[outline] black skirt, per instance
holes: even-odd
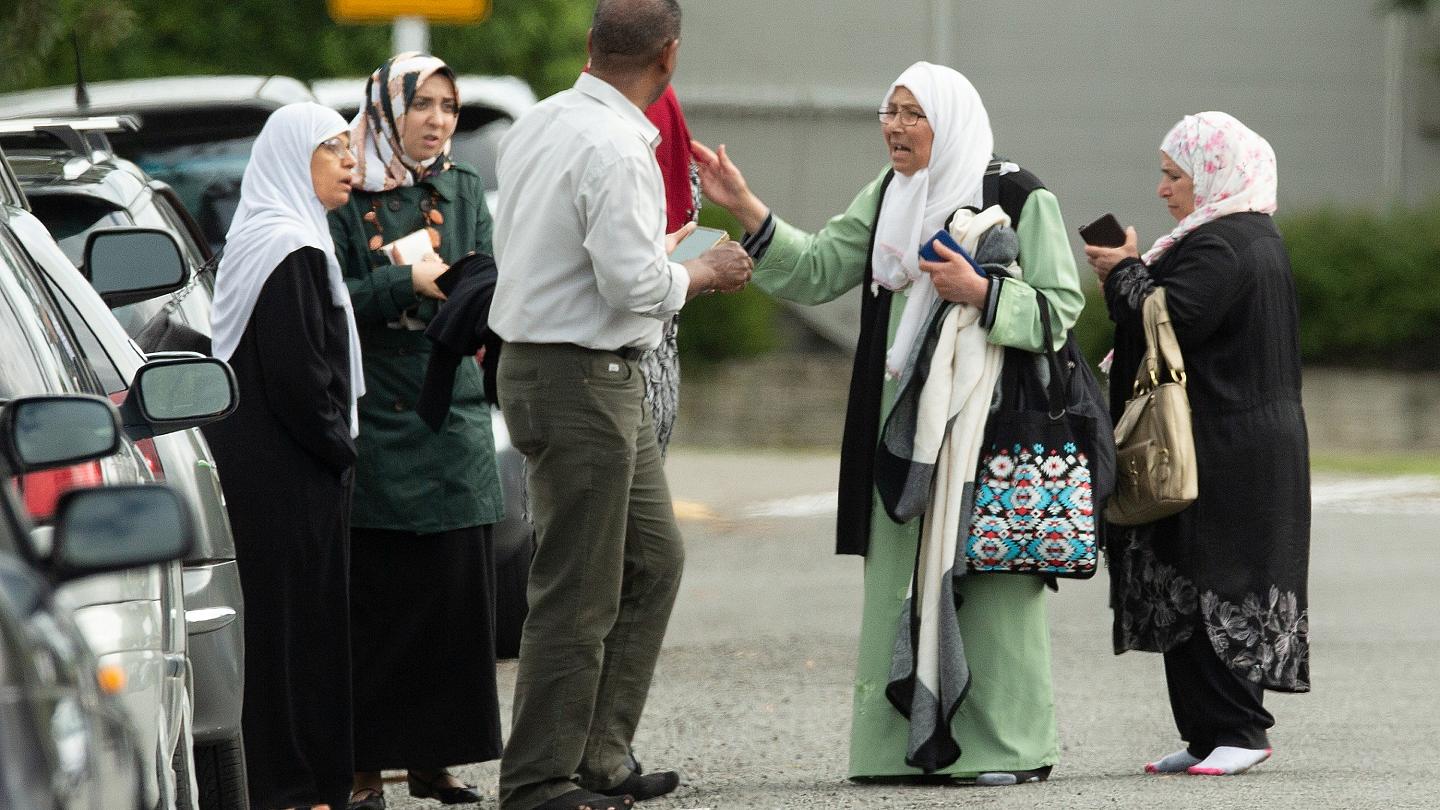
[[[351,608],[355,769],[362,772],[396,769],[426,770],[499,758],[502,749],[495,667],[493,606],[494,582],[493,548],[488,525],[431,534],[360,528],[351,530]]]

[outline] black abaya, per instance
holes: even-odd
[[[1133,258],[1114,267],[1104,286],[1109,311],[1116,324],[1115,355],[1110,378],[1112,414],[1119,416],[1145,351],[1140,306],[1155,286],[1162,286],[1185,364],[1199,479],[1199,499],[1179,514],[1140,528],[1113,527],[1109,541],[1115,650],[1169,651],[1195,634],[1203,634],[1220,660],[1240,678],[1271,690],[1302,693],[1310,690],[1307,588],[1310,523],[1308,444],[1302,404],[1297,304],[1288,254],[1270,215],[1240,212],[1219,218],[1193,229],[1148,268]]]
[[[239,409],[230,417],[205,429],[226,495],[245,604],[244,624],[246,649],[243,727],[251,806],[260,810],[327,803],[332,807],[346,806],[353,776],[348,588],[348,521],[354,446],[350,435],[347,325],[343,310],[332,303],[324,253],[305,246],[288,255],[265,282],[239,344],[229,360],[239,383]]]
[[[489,526],[478,526],[430,534],[363,528],[352,529],[351,596],[354,680],[355,766],[361,772],[401,769],[426,772],[452,765],[498,759],[502,749],[497,690],[493,624],[494,570]]]

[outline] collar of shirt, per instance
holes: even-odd
[[[660,132],[648,119],[642,110],[611,84],[584,71],[577,79],[574,86],[575,89],[610,109],[635,128],[653,150],[660,142]]]

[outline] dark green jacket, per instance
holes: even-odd
[[[414,411],[431,347],[423,332],[388,327],[407,309],[420,306],[414,316],[427,323],[436,313],[437,303],[413,292],[410,266],[391,265],[388,258],[367,248],[376,228],[362,219],[375,202],[386,243],[423,227],[420,200],[435,190],[442,215],[440,256],[449,264],[471,251],[491,252],[492,223],[479,176],[467,166],[459,164],[428,181],[382,193],[355,192],[349,202],[329,215],[336,251],[351,295],[362,346],[366,393],[360,400],[352,526],[430,533],[497,522],[504,515],[488,405],[484,402],[482,376],[476,363],[463,360],[456,378],[452,409],[439,435],[427,428]]]

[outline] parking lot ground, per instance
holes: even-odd
[[[1273,808],[1440,808],[1440,759],[1433,754],[1440,725],[1440,593],[1435,584],[1440,571],[1440,479],[1352,479],[1319,476],[1316,482],[1310,591],[1313,694],[1268,696],[1267,703],[1277,717],[1274,758],[1241,778],[1151,777],[1139,772],[1144,761],[1178,746],[1166,703],[1160,656],[1134,653],[1112,656],[1105,579],[1064,583],[1050,603],[1062,760],[1048,783],[1009,788],[858,786],[846,781],[850,689],[859,613],[860,559],[832,555],[835,456],[687,451],[673,450],[668,469],[687,542],[687,572],[636,748],[647,767],[681,769],[685,779],[675,795],[643,804],[653,810],[740,808]],[[493,763],[460,770],[489,794],[485,807],[494,807],[496,768]],[[391,808],[424,808],[397,784],[388,788]],[[500,667],[506,716],[515,663]]]

